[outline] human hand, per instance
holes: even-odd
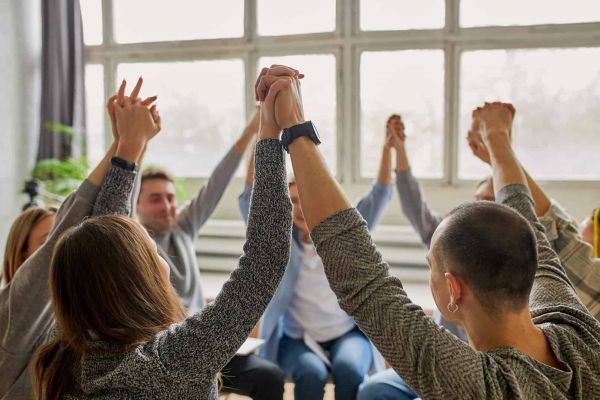
[[[509,103],[496,102],[490,103],[486,102],[483,107],[475,110],[475,115],[479,122],[482,141],[489,149],[489,145],[496,139],[505,139],[510,142],[510,138],[515,111],[514,107]]]
[[[401,116],[397,114],[392,114],[388,119],[386,123],[386,139],[384,144],[384,148],[388,149],[392,147],[398,149],[404,146],[405,141],[406,137],[405,132],[405,127],[403,122]]]
[[[149,110],[138,97],[134,99],[122,96],[122,104],[119,98],[114,102],[114,111],[117,130],[119,136],[116,155],[123,158],[134,161],[138,160],[143,152],[147,142],[153,138],[161,129],[161,120],[155,104]]]
[[[467,135],[467,142],[474,156],[475,156],[485,163],[490,164],[491,162],[489,153],[483,141],[481,131],[481,122],[479,116],[479,111],[483,108],[479,107],[472,111],[472,123]]]
[[[255,85],[255,89],[256,99],[261,102],[260,109],[259,138],[263,139],[268,138],[274,138],[279,139],[281,134],[282,129],[288,127],[282,125],[294,121],[301,120],[299,123],[303,122],[303,116],[299,91],[299,84],[298,80],[305,76],[298,71],[289,67],[278,65],[273,65],[269,68],[263,68],[259,76]],[[283,94],[285,89],[287,91],[284,96],[279,99],[279,95]],[[276,105],[276,97],[278,100],[279,105]]]
[[[122,104],[125,98],[126,81],[123,80],[119,88],[117,93],[109,98],[106,105],[107,112],[111,123],[111,127],[114,143],[118,142],[119,138],[119,134],[116,121],[115,110],[115,106],[118,104]],[[151,96],[141,102],[145,107],[151,106],[150,109],[152,115],[155,122],[160,126],[160,118],[156,109],[156,105],[151,104],[157,99],[157,96]],[[137,99],[140,90],[144,80],[140,77],[129,98]]]

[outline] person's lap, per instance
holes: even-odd
[[[331,371],[335,385],[336,398],[353,399],[356,395],[359,386],[372,362],[372,353],[369,341],[357,328],[336,339],[320,344],[328,352],[331,363]],[[294,381],[296,400],[317,399],[322,399],[329,373],[329,369],[323,360],[307,347],[302,339],[295,339],[285,336],[280,341],[278,362],[287,375]]]
[[[419,398],[412,390],[392,368],[386,370],[373,375],[366,380],[360,387],[357,400],[415,400]]]
[[[272,399],[282,399],[284,390],[285,375],[278,365],[260,357],[255,355],[240,356],[236,354],[222,370],[221,373],[223,384],[223,391],[249,396],[255,400]]]

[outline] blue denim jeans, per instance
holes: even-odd
[[[327,342],[319,343],[328,354],[331,362],[331,372],[335,386],[335,399],[355,400],[358,389],[372,363],[373,356],[370,342],[359,329],[356,328],[338,338]],[[278,356],[278,363],[284,371],[295,383],[294,395],[296,400],[322,400],[324,395],[324,389],[327,382],[329,370],[325,363],[307,347],[302,339],[293,339],[284,335],[280,341]]]
[[[393,369],[388,369],[372,376],[361,385],[357,398],[357,400],[415,400],[419,398],[412,390]]]

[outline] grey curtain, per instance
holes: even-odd
[[[84,140],[83,129],[85,125],[84,56],[84,49],[82,23],[79,0],[42,0],[42,78],[40,132],[37,160],[52,158],[65,159],[74,156],[80,156],[83,150]],[[68,132],[55,132],[58,127],[50,128],[54,124],[60,124],[74,127],[74,137]]]

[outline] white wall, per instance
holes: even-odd
[[[20,193],[24,180],[28,177],[33,164],[37,147],[37,118],[39,107],[39,64],[41,48],[41,37],[40,0],[2,0],[0,4],[0,53],[3,57],[0,61],[0,256],[4,251],[4,245],[7,233],[12,221],[28,198]]]

